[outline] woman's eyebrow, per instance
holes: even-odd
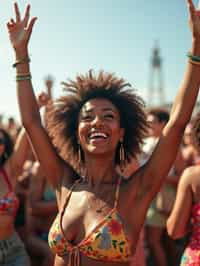
[[[109,111],[116,112],[116,110],[114,108],[106,107],[101,109],[103,110],[101,111]],[[87,112],[91,112],[95,109],[93,108],[89,109],[83,111]]]

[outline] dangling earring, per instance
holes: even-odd
[[[124,172],[125,168],[125,151],[123,143],[123,139],[121,142],[120,140],[119,155],[119,166],[122,173]]]
[[[82,178],[85,178],[84,168],[83,163],[83,157],[81,147],[79,143],[78,144],[78,161],[79,169],[79,173]]]
[[[78,161],[79,165],[82,165],[82,158],[81,147],[79,143],[78,146]]]

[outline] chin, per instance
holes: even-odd
[[[88,153],[95,155],[107,154],[108,152],[108,151],[101,149],[91,149],[93,150],[88,150]]]
[[[105,155],[103,156],[110,155],[110,156],[115,152],[111,152],[111,151],[106,148],[108,147],[103,146],[105,147],[98,147],[95,146],[88,148],[86,152],[91,155],[95,156],[96,154],[96,156],[101,155]]]

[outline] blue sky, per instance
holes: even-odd
[[[23,12],[27,3],[31,3],[31,14],[38,17],[34,28],[29,47],[31,58],[31,69],[34,87],[37,94],[44,89],[44,78],[47,74],[51,74],[55,77],[54,98],[58,97],[63,92],[59,83],[67,78],[74,78],[77,73],[84,73],[90,69],[114,72],[128,81],[135,87],[140,95],[147,101],[147,95],[149,83],[150,61],[153,47],[157,39],[159,44],[163,61],[164,84],[165,94],[167,101],[172,101],[183,77],[187,58],[186,54],[191,46],[191,36],[188,24],[188,16],[186,0],[173,0],[168,1],[156,0],[147,1],[141,0],[60,0],[56,1],[38,0],[23,1],[19,0],[18,4]],[[15,71],[11,68],[14,61],[14,54],[10,45],[6,28],[6,22],[14,15],[13,8],[13,1],[7,0],[0,0],[0,62],[1,84],[0,113],[4,113],[7,117],[13,115],[18,121],[19,119],[15,88]],[[157,95],[152,95],[155,105],[158,99]],[[193,2],[197,5],[197,0]]]

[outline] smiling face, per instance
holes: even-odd
[[[124,130],[120,125],[120,115],[117,109],[110,101],[106,99],[96,98],[97,99],[92,99],[85,103],[82,108],[79,115],[78,136],[78,140],[83,150],[85,155],[90,154],[97,155],[104,154],[110,154],[115,155],[116,148],[120,140],[123,140]]]

